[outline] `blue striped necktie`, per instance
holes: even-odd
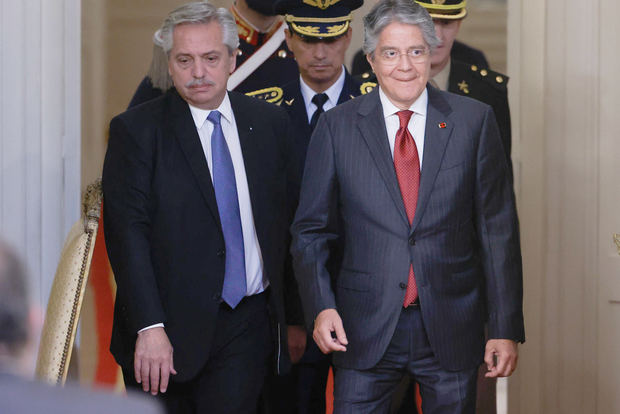
[[[246,279],[244,246],[237,189],[236,185],[234,169],[230,153],[221,126],[221,112],[212,110],[207,119],[215,125],[211,136],[213,183],[225,244],[225,274],[222,293],[222,299],[234,309],[246,294],[247,288]]]

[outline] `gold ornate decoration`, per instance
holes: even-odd
[[[271,87],[262,89],[254,91],[248,92],[245,95],[249,96],[264,100],[270,103],[276,103],[281,100],[283,96],[283,92],[282,88],[278,87]]]
[[[364,82],[360,87],[360,91],[362,95],[368,94],[369,93],[377,87],[377,83],[375,82]]]
[[[616,233],[613,234],[613,239],[615,243],[618,250],[618,254],[620,255],[620,234]]]
[[[416,0],[416,3],[426,8],[432,18],[447,19],[460,19],[464,18],[467,14],[466,5],[466,0],[461,1],[460,3],[454,4],[445,4],[445,0],[432,0],[432,4]]]
[[[295,99],[296,98],[293,98],[289,100],[287,101],[288,100],[283,101],[285,102],[287,106],[291,106],[293,103]]]
[[[464,80],[459,83],[458,84],[459,89],[466,94],[469,94],[469,86],[465,80]]]
[[[88,278],[101,210],[102,195],[101,190],[101,180],[97,181],[88,187],[83,198],[82,211],[84,219],[74,224],[65,242],[52,286],[43,327],[37,360],[36,377],[53,384],[63,385],[66,379],[79,319],[83,299]]]
[[[333,5],[339,2],[341,0],[303,0],[303,3],[307,4],[311,6],[320,8],[320,9],[324,10]]]

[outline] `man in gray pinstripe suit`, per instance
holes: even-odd
[[[381,0],[365,18],[364,50],[380,84],[377,90],[335,108],[322,115],[309,145],[299,207],[292,229],[294,263],[307,321],[313,321],[313,337],[324,353],[335,352],[335,413],[387,412],[393,391],[403,375],[410,374],[420,385],[424,413],[474,413],[477,366],[485,360],[490,378],[511,375],[517,364],[517,343],[524,341],[522,302],[522,272],[517,215],[509,171],[493,111],[486,104],[438,90],[427,84],[432,50],[437,44],[432,21],[425,9],[410,0]],[[340,271],[332,276],[327,272],[328,242],[337,239],[343,244],[344,254]],[[337,215],[341,224],[337,230],[329,226]],[[485,342],[485,323],[489,339]]]

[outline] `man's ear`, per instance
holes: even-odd
[[[366,57],[367,62],[369,63],[374,73],[375,69],[374,71],[373,59],[370,53],[369,53],[365,55]]]
[[[238,55],[239,51],[238,47],[237,50],[236,48],[232,53],[231,58],[231,62],[229,70],[229,74],[231,74],[235,71],[236,67],[236,59]]]
[[[285,39],[288,49],[292,51],[293,50],[292,45],[292,38],[293,34],[291,33],[289,29],[285,28],[287,29],[284,29],[285,37]]]

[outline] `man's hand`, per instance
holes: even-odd
[[[487,365],[488,372],[484,376],[490,378],[503,377],[507,377],[511,375],[517,367],[518,353],[517,343],[515,341],[506,339],[491,339],[487,341],[484,360]]]
[[[153,395],[157,395],[158,390],[163,393],[166,392],[169,381],[170,374],[176,374],[173,364],[173,349],[163,327],[156,327],[140,332],[136,341],[134,360],[134,369],[136,382],[141,383],[144,391],[149,392]]]
[[[345,352],[348,343],[341,319],[338,313],[335,309],[325,309],[319,313],[315,320],[314,325],[313,337],[322,352],[326,354],[336,351],[340,351]]]
[[[306,348],[307,334],[303,326],[299,325],[287,325],[287,334],[289,355],[292,363],[296,363],[300,360],[304,353]]]

